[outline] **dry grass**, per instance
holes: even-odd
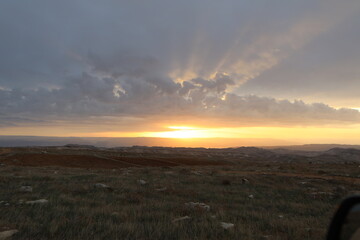
[[[336,206],[342,198],[359,188],[358,178],[352,177],[358,169],[350,165],[308,165],[280,164],[265,165],[261,163],[251,164],[242,164],[232,166],[188,167],[129,168],[118,170],[92,170],[51,167],[22,167],[0,166],[0,201],[4,201],[0,206],[0,228],[15,228],[19,230],[12,239],[295,239],[324,239],[326,229]],[[184,205],[188,202],[202,202],[210,206],[210,211],[199,209],[189,209]],[[46,205],[35,205],[19,204],[20,200],[27,201],[45,198],[50,201]],[[29,185],[33,187],[33,192],[29,193],[18,191],[21,185]],[[235,223],[234,228],[225,230],[220,226],[220,222]],[[94,187],[94,183],[103,183],[111,187],[114,191]],[[172,219],[190,215],[191,219],[173,223]],[[335,177],[339,175],[349,174],[348,180]],[[148,183],[143,185],[136,182],[141,178]],[[249,183],[243,184],[242,178],[248,179]],[[326,178],[335,176],[332,180]]]

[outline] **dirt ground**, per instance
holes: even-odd
[[[246,160],[240,158],[236,161],[218,157],[169,154],[141,153],[100,150],[41,148],[2,148],[0,152],[0,231],[11,230],[19,231],[11,238],[16,239],[243,239],[247,240],[258,239],[324,239],[328,225],[337,205],[348,195],[359,194],[360,178],[358,164],[291,162],[274,162]],[[204,203],[210,210],[188,208],[187,203]],[[234,224],[231,229],[223,229],[222,223]],[[30,204],[26,202],[45,200],[45,204]],[[108,186],[104,188],[97,187],[98,183]],[[31,187],[30,192],[25,189]]]

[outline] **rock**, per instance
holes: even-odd
[[[249,183],[249,180],[245,178],[242,178],[241,180],[242,184],[245,184]]]
[[[248,196],[248,198],[253,199],[254,198],[254,194],[253,196],[252,194]]]
[[[100,183],[96,183],[94,186],[97,188],[108,188],[109,186],[105,184]]]
[[[112,211],[111,216],[119,216],[119,213],[117,212],[113,212]]]
[[[138,179],[138,182],[140,185],[144,185],[148,183],[144,180],[140,179],[139,181]]]
[[[190,203],[185,203],[186,206],[193,209],[199,209],[207,211],[210,211],[210,206],[204,203],[196,202],[188,202]]]
[[[24,202],[27,204],[32,204],[30,205],[37,204],[42,204],[40,205],[45,204],[49,203],[48,202],[48,200],[44,199],[38,199],[40,200],[28,201]]]
[[[155,189],[156,191],[161,192],[168,190],[167,189],[167,187],[165,187],[161,188]]]
[[[212,219],[216,219],[216,215],[212,215],[211,217]]]
[[[272,235],[263,235],[261,239],[264,240],[271,239],[272,237]]]
[[[320,199],[326,197],[330,197],[331,199],[334,195],[333,193],[329,192],[314,192],[309,194],[315,199],[319,199],[320,197]]]
[[[202,175],[202,172],[198,171],[192,171],[190,172],[196,175],[200,175],[198,176]]]
[[[0,240],[4,240],[7,239],[18,232],[18,230],[14,229],[13,230],[9,230],[0,232]]]
[[[185,220],[190,219],[192,218],[188,216],[183,216],[185,217],[180,217],[175,219],[172,221],[173,223]]]
[[[227,229],[233,228],[234,226],[234,224],[230,223],[222,222],[220,223],[222,228]]]
[[[278,215],[279,218],[283,218],[285,216],[281,215]]]
[[[165,172],[164,173],[164,174],[169,175],[174,175],[174,172],[172,171],[167,171]]]
[[[99,188],[106,189],[110,191],[113,191],[113,189],[107,185],[102,183],[97,183],[93,186],[96,188]]]
[[[31,186],[21,186],[20,189],[21,192],[32,192],[33,190]]]

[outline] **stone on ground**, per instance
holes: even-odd
[[[233,225],[235,224],[231,223],[222,222],[220,223],[222,228],[227,229],[233,228],[235,226]]]
[[[37,204],[47,204],[48,202],[48,200],[44,199],[40,199],[38,200],[30,201],[26,201],[26,204],[32,204],[30,205]]]
[[[11,230],[9,230],[0,232],[0,240],[4,240],[9,238],[13,235],[19,231],[15,229]]]
[[[183,216],[185,217],[180,217],[175,219],[172,221],[173,223],[185,220],[190,219],[190,217],[188,216]]]
[[[33,190],[31,186],[21,186],[20,189],[21,192],[32,192]]]

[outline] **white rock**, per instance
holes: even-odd
[[[252,194],[248,196],[248,198],[253,199],[254,198],[254,194],[253,196]]]
[[[281,215],[278,215],[279,218],[283,218],[285,216]]]
[[[242,178],[241,180],[242,184],[250,183],[249,182],[249,180],[245,178]]]
[[[33,190],[31,186],[21,186],[20,189],[21,192],[32,192]]]
[[[138,179],[138,183],[142,185],[144,185],[148,183],[144,180],[140,179],[139,181]]]
[[[97,188],[111,188],[107,185],[102,183],[96,183],[94,186]]]
[[[9,230],[0,232],[0,240],[4,240],[7,239],[19,231],[15,229],[11,230]]]
[[[185,220],[192,218],[188,216],[183,216],[185,217],[180,217],[175,219],[172,221],[173,223]]]
[[[167,187],[163,187],[163,188],[154,189],[157,191],[162,192],[167,190]]]
[[[26,204],[32,204],[30,205],[37,204],[47,204],[48,202],[48,200],[44,199],[40,199],[38,200],[30,201],[26,201]]]
[[[263,239],[271,239],[272,235],[263,235],[263,237],[262,235]]]
[[[230,223],[222,222],[220,223],[222,228],[227,229],[233,228],[234,226],[234,224]]]
[[[208,211],[210,211],[210,206],[204,203],[196,202],[188,202],[190,203],[185,203],[186,206],[191,208],[194,209],[200,209]]]

